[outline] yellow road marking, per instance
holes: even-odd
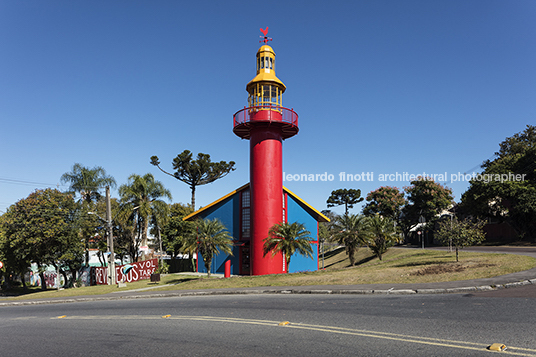
[[[128,320],[152,320],[165,318],[170,319],[235,323],[268,326],[279,326],[284,325],[289,328],[357,336],[397,341],[411,343],[470,350],[482,351],[486,351],[490,343],[478,343],[434,338],[391,333],[347,328],[332,326],[315,325],[299,323],[294,323],[287,321],[282,322],[278,321],[251,319],[246,319],[227,317],[205,316],[175,316],[167,315],[161,316],[119,315],[113,316],[109,315],[103,316],[68,316],[64,315],[56,318],[63,318],[71,320],[115,320],[119,319]],[[531,349],[518,347],[508,346],[508,350],[500,352],[502,354],[524,356],[536,356],[536,349]],[[516,350],[525,352],[515,352]]]
[[[488,346],[488,349],[494,351],[503,351],[507,348],[506,347],[504,344],[498,343],[493,343],[492,345]]]

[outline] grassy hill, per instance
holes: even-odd
[[[45,298],[63,296],[95,295],[126,290],[153,287],[152,291],[169,290],[274,286],[283,286],[371,284],[384,283],[392,284],[405,283],[419,283],[464,280],[480,278],[487,278],[530,269],[536,266],[536,259],[528,256],[460,251],[460,261],[456,263],[454,252],[399,248],[391,248],[383,257],[383,262],[374,257],[368,248],[361,248],[356,255],[356,266],[351,267],[343,247],[325,254],[324,269],[314,272],[307,272],[261,276],[240,276],[223,279],[217,276],[210,278],[191,275],[173,274],[164,275],[161,282],[157,285],[146,280],[128,284],[127,288],[119,289],[115,286],[93,286],[59,291],[51,290],[42,292],[36,289],[26,292],[24,298]]]

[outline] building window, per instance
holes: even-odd
[[[242,238],[250,238],[250,208],[243,208],[242,213]]]
[[[241,237],[249,239],[251,237],[250,232],[251,227],[250,208],[250,191],[245,189],[242,193],[242,203],[241,201],[242,208],[241,221],[242,219],[241,226]]]
[[[244,190],[242,193],[242,207],[250,207],[250,191],[248,190]]]
[[[249,88],[250,94],[248,98],[248,102],[250,106],[282,106],[282,96],[283,92],[279,86],[270,84],[266,84],[257,83],[253,87]]]

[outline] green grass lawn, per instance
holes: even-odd
[[[226,279],[216,276],[209,278],[190,275],[174,274],[163,275],[159,284],[145,280],[127,284],[127,288],[118,288],[114,286],[95,286],[72,289],[43,291],[33,288],[19,297],[0,297],[0,301],[19,299],[28,299],[110,294],[118,291],[154,287],[152,291],[221,288],[322,285],[332,284],[339,285],[388,283],[392,284],[405,283],[421,283],[463,280],[492,277],[530,269],[536,266],[536,259],[528,256],[460,251],[460,262],[455,262],[455,254],[444,251],[392,248],[384,255],[382,262],[375,258],[367,248],[361,248],[356,255],[356,266],[351,268],[343,247],[325,254],[324,270],[313,272],[259,276],[242,276]]]

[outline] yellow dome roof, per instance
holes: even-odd
[[[249,89],[252,84],[260,82],[273,82],[280,86],[283,92],[287,89],[283,82],[276,77],[275,73],[275,69],[269,68],[271,69],[265,68],[258,68],[257,75],[246,85],[246,89],[249,93]],[[260,56],[265,57],[271,57],[275,61],[275,53],[271,47],[267,45],[262,45],[257,52],[257,61]]]
[[[271,52],[274,56],[275,58],[275,53],[271,47],[267,45],[264,45],[259,48],[258,53],[263,52]]]

